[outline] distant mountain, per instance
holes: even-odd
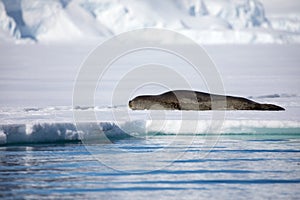
[[[150,27],[165,28],[177,31],[191,37],[201,43],[300,43],[300,18],[275,18],[269,19],[265,14],[263,4],[256,0],[151,0],[53,0],[49,1],[41,0],[0,0],[0,40],[17,42],[28,41],[47,43],[52,42],[70,42],[98,38],[106,38],[115,34],[139,28]]]

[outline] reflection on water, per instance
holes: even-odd
[[[152,171],[140,170],[138,174],[127,171],[116,171],[98,161],[97,157],[91,155],[82,144],[49,144],[26,146],[12,146],[0,147],[0,196],[5,199],[16,198],[74,198],[79,197],[83,198],[136,199],[154,198],[165,199],[172,197],[178,198],[201,199],[209,198],[218,199],[227,199],[238,195],[241,199],[258,198],[280,198],[289,199],[299,197],[300,175],[300,141],[299,137],[263,139],[222,136],[216,146],[210,151],[201,140],[197,140],[187,148],[175,142],[170,143],[170,138],[160,136],[150,141],[136,140],[124,140],[110,144],[95,147],[106,150],[101,152],[106,159],[110,156],[114,159],[109,163],[114,163],[114,166],[125,165],[126,169],[134,168],[138,165],[145,166],[137,157],[129,157],[127,152],[139,154],[155,152],[159,152],[165,143],[170,150],[162,157],[157,156],[157,163],[163,167],[158,170]],[[109,150],[117,147],[125,152],[121,155],[115,156]],[[211,152],[204,157],[200,156],[204,151]],[[174,160],[174,154],[180,155]]]

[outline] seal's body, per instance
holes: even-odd
[[[174,90],[176,91],[171,91],[158,95],[146,95],[135,97],[133,100],[129,101],[129,107],[134,110],[197,110],[254,110],[265,110],[276,111],[283,110],[285,109],[277,105],[269,104],[261,104],[245,98],[241,97],[227,96],[211,94],[197,91],[181,90]]]

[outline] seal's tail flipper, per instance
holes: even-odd
[[[281,111],[286,110],[284,108],[276,105],[270,104],[261,104],[261,110],[266,110],[277,111]]]

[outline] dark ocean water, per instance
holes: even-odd
[[[0,147],[0,195],[1,199],[141,199],[236,199],[298,199],[300,195],[300,134],[294,134],[240,135],[231,135],[221,136],[213,147],[207,144],[201,136],[196,136],[188,147],[168,136],[157,136],[147,140],[128,139],[116,141],[110,144],[95,144],[90,146],[84,145],[80,142],[69,143],[13,145]],[[147,155],[153,155],[148,164],[142,156]],[[121,155],[115,156],[116,148],[122,151]],[[164,149],[168,149],[168,152],[159,152]],[[98,150],[91,153],[91,149]]]

